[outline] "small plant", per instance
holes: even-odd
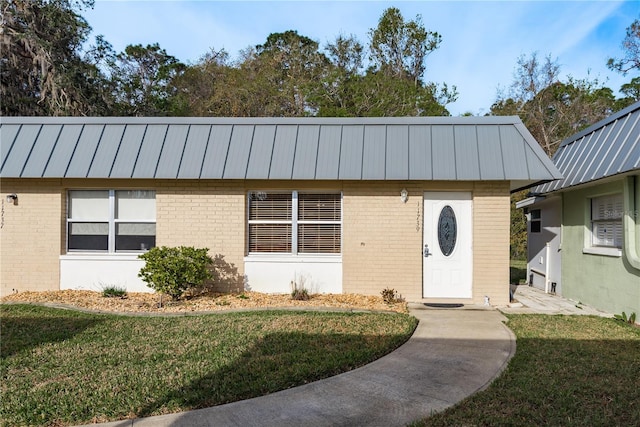
[[[158,292],[165,293],[175,300],[180,298],[187,289],[201,287],[205,281],[212,278],[212,274],[208,267],[214,262],[208,254],[208,248],[180,247],[169,247],[163,246],[154,248],[138,256],[145,262],[138,275],[151,288]]]
[[[294,289],[291,294],[291,296],[293,300],[306,301],[310,299],[310,295],[306,289],[302,288],[303,289]]]
[[[249,299],[249,297],[243,293],[240,294],[236,296],[238,297],[236,298],[241,299]]]
[[[398,302],[399,298],[396,289],[386,288],[381,291],[381,294],[384,302],[388,304],[392,304]]]
[[[631,313],[627,318],[627,314],[623,311],[621,314],[616,314],[614,315],[614,319],[624,322],[624,323],[635,324],[636,317],[636,313],[635,312]]]
[[[127,294],[126,288],[115,285],[106,285],[108,286],[103,286],[102,291],[102,296],[108,298],[124,298],[128,295]]]
[[[308,291],[305,286],[306,280],[305,276],[301,276],[296,280],[291,281],[291,288],[292,290],[291,295],[291,299],[301,301],[308,301],[311,297]]]

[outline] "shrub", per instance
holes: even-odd
[[[127,296],[127,293],[126,288],[115,285],[107,285],[102,287],[102,295],[103,297],[112,298],[123,298]]]
[[[187,289],[194,287],[202,287],[205,281],[213,277],[208,267],[214,262],[208,254],[208,248],[198,248],[182,246],[178,247],[163,247],[155,247],[138,257],[146,262],[138,275],[151,288],[158,292],[162,292],[174,299],[179,299]]]
[[[381,293],[382,297],[385,303],[390,304],[392,304],[398,301],[399,299],[397,295],[397,291],[394,289],[386,288],[381,291]]]

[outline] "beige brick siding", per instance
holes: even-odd
[[[344,184],[343,209],[343,292],[377,295],[387,287],[397,290],[405,299],[421,298],[422,268],[422,189],[414,184],[381,182],[373,183],[348,182]],[[400,200],[400,193],[404,187],[410,195],[406,204]]]
[[[505,305],[509,303],[509,271],[510,217],[510,200],[508,182],[479,182],[474,185],[473,200],[474,216],[473,220],[474,230],[473,262],[474,266],[474,284],[473,289],[474,303],[482,304],[485,296],[489,296],[492,305]]]
[[[157,214],[156,245],[161,246],[184,246],[207,247],[212,257],[218,254],[224,255],[224,261],[237,267],[239,277],[235,280],[225,283],[224,287],[215,289],[221,291],[242,291],[243,258],[245,251],[245,191],[242,182],[224,181],[195,181],[169,181],[156,184],[156,206]]]
[[[0,231],[1,295],[13,291],[59,289],[59,256],[65,249],[65,207],[67,190],[77,188],[132,189],[156,189],[157,245],[209,247],[211,255],[223,254],[227,263],[233,263],[242,276],[246,244],[246,195],[248,190],[303,189],[343,191],[343,292],[377,295],[386,287],[395,289],[407,300],[414,301],[422,299],[423,191],[471,191],[473,195],[473,229],[474,237],[473,274],[473,302],[481,304],[486,294],[494,305],[506,304],[508,300],[509,258],[509,197],[508,182],[401,182],[317,181],[299,182],[164,180],[10,180],[2,179],[2,198],[13,191],[20,197],[17,207],[3,202],[3,226]],[[405,187],[409,193],[408,203],[401,203],[400,192]]]
[[[16,291],[32,290],[36,291],[55,290],[59,288],[59,256],[61,252],[61,238],[64,225],[63,218],[63,197],[57,180],[20,180],[2,179],[0,185],[1,189],[0,270],[0,295],[4,296]],[[6,202],[6,195],[12,193],[18,194],[17,204],[13,205]]]

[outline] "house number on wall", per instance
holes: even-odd
[[[438,240],[441,251],[444,256],[449,256],[453,251],[455,247],[457,238],[457,223],[454,211],[448,204],[441,211],[438,222]]]

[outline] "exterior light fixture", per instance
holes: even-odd
[[[402,189],[400,193],[401,202],[406,203],[408,199],[408,192],[406,189]]]
[[[14,193],[6,195],[6,199],[7,203],[11,204],[15,204],[17,200],[18,197],[17,194]]]

